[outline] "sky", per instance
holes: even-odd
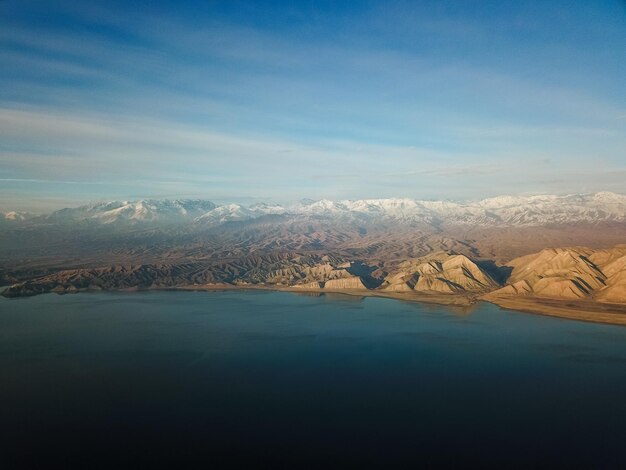
[[[117,2],[0,0],[0,210],[44,211],[101,200],[155,198],[206,198],[221,202],[287,202],[305,198],[351,199],[397,197],[425,199],[468,200],[507,194],[570,193],[604,191],[626,192],[626,2],[617,0],[463,1],[287,1]]]

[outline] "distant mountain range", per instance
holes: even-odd
[[[463,305],[482,299],[515,309],[591,320],[626,324],[626,196],[607,192],[561,196],[497,197],[474,202],[424,201],[410,199],[324,200],[304,200],[291,205],[261,204],[217,204],[203,200],[148,200],[100,203],[59,210],[43,216],[9,211],[0,220],[0,285],[8,286],[3,295],[17,297],[50,292],[67,293],[95,290],[169,288],[213,289],[238,287],[284,289],[310,293],[343,292]]]
[[[233,221],[248,221],[270,215],[276,215],[296,220],[310,218],[354,222],[383,223],[394,222],[431,225],[512,226],[538,226],[542,225],[626,221],[626,196],[608,192],[600,192],[594,194],[522,196],[502,196],[474,202],[428,201],[403,198],[330,201],[331,200],[304,201],[291,205],[256,204],[247,206],[237,204],[217,205],[207,200],[161,200],[115,201],[59,210],[48,215],[38,216],[17,212],[6,212],[3,218],[4,226],[41,224],[64,224],[82,222],[101,224],[149,225],[190,224],[214,226]]]

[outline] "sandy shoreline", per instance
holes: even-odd
[[[626,326],[626,305],[608,304],[598,302],[583,300],[567,300],[517,296],[516,297],[494,296],[487,296],[480,299],[494,304],[504,309],[542,315],[588,322],[609,324]]]

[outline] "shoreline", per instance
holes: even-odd
[[[77,293],[102,292],[178,291],[243,291],[248,290],[286,292],[304,295],[313,295],[334,294],[358,297],[374,297],[444,306],[465,313],[470,310],[480,301],[491,303],[504,310],[521,312],[525,313],[586,322],[622,326],[626,326],[626,305],[605,303],[588,300],[574,300],[520,296],[497,296],[488,294],[480,295],[448,294],[417,292],[388,292],[383,290],[363,289],[322,289],[301,288],[290,286],[251,285],[236,285],[224,283],[224,284],[165,286],[141,288],[135,287],[120,289],[79,289],[75,291],[62,293],[54,292],[46,292],[61,295]],[[12,299],[23,297],[17,296]]]
[[[409,292],[389,292],[373,290],[348,289],[344,290],[307,289],[293,287],[249,286],[225,285],[206,286],[185,286],[169,288],[163,290],[213,291],[222,290],[261,290],[287,292],[299,294],[339,294],[366,297],[378,297],[411,302],[426,303],[461,309],[466,311],[481,301],[493,304],[504,310],[520,312],[586,322],[626,326],[626,305],[611,304],[592,301],[556,299],[518,296],[520,297],[489,296],[489,294],[481,296],[473,296],[457,294],[436,294]]]
[[[225,284],[221,285],[205,285],[180,286],[176,287],[156,288],[158,290],[212,291],[227,290],[259,290],[285,292],[300,294],[339,294],[363,297],[376,297],[418,302],[455,307],[470,307],[475,304],[478,299],[474,296],[462,295],[453,295],[432,293],[402,292],[386,292],[381,290],[365,289],[317,289],[290,287],[286,286],[282,287],[277,286],[255,285],[238,286]]]
[[[486,295],[479,299],[493,304],[505,310],[521,312],[587,322],[626,326],[626,305],[604,303],[586,300],[570,300],[519,296],[515,297],[493,296]]]

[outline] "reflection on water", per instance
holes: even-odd
[[[321,292],[313,291],[294,291],[293,294],[298,296],[309,297],[321,297],[326,294]]]
[[[336,293],[331,292],[327,293],[323,293],[323,297],[328,300],[332,302],[337,302],[352,303],[359,304],[363,302],[365,298],[365,296],[356,295],[350,294]]]
[[[366,296],[334,292],[303,291],[294,291],[293,294],[299,296],[320,298],[322,300],[327,300],[333,302],[360,303],[364,300]]]
[[[5,463],[19,463],[22,468],[38,462],[117,465],[131,460],[161,464],[169,460],[177,465],[200,458],[205,462],[291,467],[295,464],[344,467],[355,463],[385,466],[412,461],[413,465],[474,463],[497,465],[570,465],[608,468],[622,464],[621,450],[626,434],[626,328],[578,322],[501,310],[490,304],[478,304],[469,309],[338,294],[222,291],[194,292],[104,293],[67,296],[52,295],[0,301],[0,449]]]

